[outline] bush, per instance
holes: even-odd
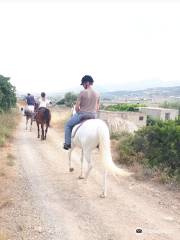
[[[110,105],[106,107],[105,106],[105,110],[110,111],[130,111],[137,112],[139,111],[139,107],[142,107],[146,105],[138,104],[131,104],[121,103],[123,104]]]
[[[157,167],[163,170],[165,170],[168,174],[173,176],[177,171],[180,171],[180,127],[179,120],[175,121],[166,121],[168,122],[159,121],[158,120],[156,124],[148,126],[136,132],[136,133],[132,142],[133,147],[134,151],[143,153],[146,159],[148,159],[148,165],[152,167]]]
[[[168,121],[164,122],[159,120],[154,122],[150,125],[143,128],[137,131],[134,135],[126,134],[118,134],[114,133],[111,135],[111,139],[115,139],[116,143],[116,150],[118,154],[118,161],[123,164],[130,165],[137,167],[137,166],[142,165],[143,172],[148,172],[152,170],[153,175],[161,177],[161,182],[173,181],[180,182],[180,119],[173,121]]]
[[[117,157],[118,162],[122,164],[131,165],[135,162],[141,161],[142,157],[140,157],[140,154],[135,152],[135,151],[133,148],[132,142],[133,140],[133,135],[126,132],[122,133],[112,133],[111,135],[111,139],[116,141],[116,148],[115,146],[118,155],[118,159]]]
[[[55,104],[59,105],[64,105],[65,103],[65,99],[64,98],[62,99]]]

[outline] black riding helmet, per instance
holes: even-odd
[[[45,97],[45,92],[41,92],[41,97]]]
[[[89,75],[85,75],[81,80],[81,84],[79,85],[82,85],[87,82],[92,83],[94,82],[93,78]]]

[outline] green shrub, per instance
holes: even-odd
[[[143,153],[145,157],[148,161],[149,166],[153,167],[157,167],[163,170],[165,170],[168,174],[174,176],[175,172],[180,170],[180,129],[179,120],[174,121],[170,121],[162,122],[164,121],[159,121],[155,124],[144,128],[136,132],[136,133],[132,142],[133,147],[134,151]]]
[[[141,164],[146,171],[148,168],[152,169],[152,172],[157,172],[161,179],[159,180],[162,182],[166,182],[170,179],[173,181],[180,182],[180,120],[178,119],[174,121],[168,121],[164,122],[159,120],[160,121],[156,121],[151,125],[147,126],[137,131],[134,135],[130,135],[126,134],[122,135],[113,133],[111,138],[116,140],[118,142],[116,149],[118,153],[119,162],[129,165]]]
[[[130,104],[122,103],[120,104],[110,105],[106,107],[105,106],[105,110],[110,111],[130,111],[137,112],[139,111],[139,107],[143,107],[146,105],[138,104]]]

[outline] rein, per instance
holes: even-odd
[[[74,138],[78,130],[82,125],[85,121],[84,121],[80,123],[75,130],[73,136],[72,134],[72,138]]]

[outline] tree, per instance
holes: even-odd
[[[65,105],[71,107],[69,106],[73,106],[72,105],[77,99],[77,95],[71,92],[67,92],[69,93],[66,93],[64,98],[65,102]]]
[[[14,86],[10,83],[10,79],[9,77],[5,77],[1,75],[0,76],[0,110],[6,111],[10,109],[10,108],[15,106],[16,104],[16,90]]]

